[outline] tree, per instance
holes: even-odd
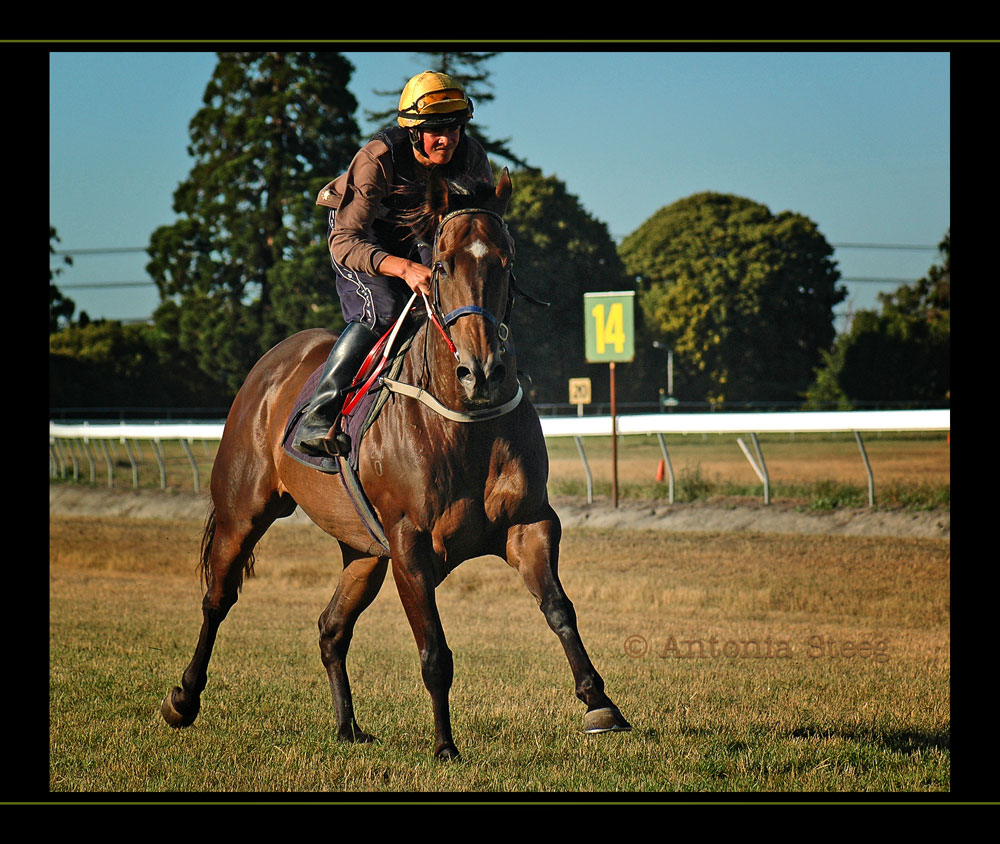
[[[934,332],[946,335],[950,335],[950,228],[938,246],[941,262],[930,267],[927,276],[910,285],[903,285],[891,293],[879,293],[878,298],[883,307],[883,313],[902,320],[916,321],[927,324]]]
[[[471,99],[477,112],[481,114],[481,105],[495,99],[485,63],[496,56],[496,52],[479,53],[473,52],[440,52],[426,51],[417,54],[423,57],[424,69],[430,69],[449,75],[461,84]],[[467,133],[480,142],[488,154],[504,159],[516,167],[537,172],[538,171],[509,149],[510,138],[502,139],[491,139],[487,133],[487,127],[477,118],[467,125]],[[389,123],[395,124],[400,93],[408,80],[401,81],[398,91],[374,91],[378,96],[392,97],[392,108],[380,111],[365,111],[366,118],[381,125]]]
[[[532,399],[538,402],[567,402],[569,378],[589,376],[595,380],[595,401],[607,401],[608,366],[587,364],[585,357],[583,298],[584,292],[633,289],[605,224],[591,217],[559,179],[532,171],[516,171],[510,175],[515,189],[505,218],[515,241],[514,273],[519,286],[535,297],[552,303],[546,310],[517,298],[511,321],[519,368],[532,378]],[[618,388],[620,399],[644,397],[650,401],[655,395],[655,387],[641,385],[643,370],[638,362]]]
[[[50,285],[49,290],[50,312],[50,333],[54,332],[71,320],[76,308],[74,301],[64,296],[54,283],[55,279],[63,272],[64,267],[50,268]],[[56,229],[50,225],[50,256],[56,253],[54,243],[60,242]],[[72,257],[67,255],[63,259],[63,264],[72,265]]]
[[[163,302],[154,317],[159,325],[177,330],[179,346],[194,355],[202,370],[236,390],[259,355],[289,334],[314,325],[334,327],[343,322],[333,288],[325,235],[325,216],[314,203],[320,188],[348,166],[358,146],[358,130],[353,116],[358,104],[346,87],[354,67],[339,54],[327,52],[222,52],[199,109],[189,125],[189,153],[196,160],[189,176],[174,192],[174,210],[181,216],[175,223],[158,228],[150,238],[148,271],[157,284]]]
[[[639,304],[650,327],[673,349],[678,373],[678,395],[683,399],[706,399],[718,405],[728,401],[786,402],[800,400],[811,380],[814,368],[834,338],[833,307],[844,299],[847,291],[837,285],[840,275],[831,258],[833,250],[811,220],[790,210],[773,215],[766,206],[736,195],[707,192],[696,194],[662,208],[622,242],[619,252],[629,274],[636,279]]]
[[[119,321],[99,320],[85,324],[72,324],[58,332],[50,334],[49,377],[50,407],[171,407],[220,406],[226,403],[226,391],[197,369],[190,357],[178,348],[171,337],[149,325],[124,325]]]
[[[833,403],[845,409],[882,403],[913,406],[944,405],[950,401],[950,229],[939,246],[942,261],[929,269],[927,276],[910,285],[903,285],[890,294],[879,294],[881,313],[864,309],[855,315],[848,331],[838,337],[832,348],[824,354],[809,394],[811,406]]]

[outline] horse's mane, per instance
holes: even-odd
[[[419,199],[415,208],[400,212],[399,221],[410,228],[413,237],[420,240],[427,240],[431,237],[442,214],[466,208],[484,205],[495,198],[495,190],[492,184],[467,176],[448,177],[435,173],[433,168],[428,176],[427,182],[417,187],[410,186],[404,187],[402,191],[411,195],[417,194]]]

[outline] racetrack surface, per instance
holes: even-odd
[[[761,501],[669,503],[662,501],[623,500],[615,507],[608,501],[599,500],[589,505],[583,499],[560,497],[552,501],[566,530],[579,527],[686,532],[740,532],[880,536],[950,539],[950,510],[911,511],[860,507],[817,512],[803,510],[792,504],[776,501],[765,506]],[[208,495],[173,491],[94,488],[65,485],[50,485],[50,515],[79,515],[204,521],[208,511]],[[287,521],[308,522],[308,518],[298,509]]]

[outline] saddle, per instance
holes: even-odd
[[[379,415],[387,400],[390,392],[383,382],[387,378],[394,380],[398,375],[414,336],[415,327],[403,338],[395,352],[391,353],[379,377],[369,382],[362,382],[359,388],[365,392],[347,401],[347,411],[339,422],[351,441],[351,453],[346,457],[312,455],[296,449],[297,432],[305,412],[321,378],[323,367],[322,362],[305,382],[293,405],[294,409],[287,422],[282,440],[282,450],[295,461],[319,471],[340,476],[347,492],[370,535],[383,546],[385,553],[389,553],[388,542],[381,524],[358,479],[358,466],[361,441]],[[361,380],[370,361],[366,361],[355,380]]]

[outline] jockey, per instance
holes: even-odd
[[[464,130],[473,113],[473,103],[457,80],[443,73],[426,71],[411,78],[402,91],[397,112],[397,126],[381,130],[355,156],[348,170],[321,190],[316,203],[330,209],[328,241],[337,290],[347,326],[330,352],[317,388],[303,418],[295,445],[303,452],[322,456],[348,453],[351,445],[346,433],[335,431],[348,389],[375,342],[396,322],[412,293],[431,294],[431,250],[415,241],[400,215],[422,204],[427,173],[436,166],[447,176],[462,176],[493,183],[492,171],[484,148]]]

